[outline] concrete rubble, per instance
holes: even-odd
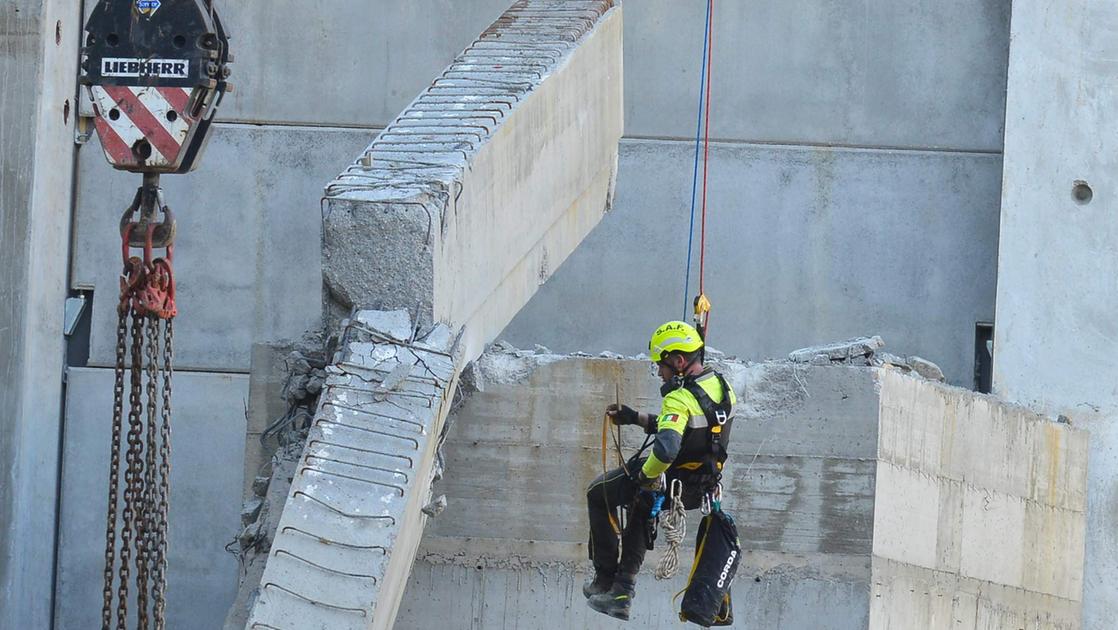
[[[918,356],[902,357],[883,351],[885,343],[880,336],[869,336],[796,350],[789,354],[788,358],[791,362],[821,366],[838,364],[859,365],[894,368],[906,373],[912,373],[929,380],[941,382],[946,381],[943,371],[934,363]]]
[[[828,362],[843,362],[859,357],[870,359],[876,351],[884,346],[884,341],[878,336],[851,339],[846,341],[799,349],[789,354],[789,360],[798,363],[809,363],[824,365]]]
[[[275,407],[262,400],[267,394],[250,395],[250,434],[246,443],[245,481],[251,485],[242,508],[241,533],[229,547],[235,548],[241,570],[237,596],[226,617],[224,627],[229,630],[244,628],[251,605],[259,594],[260,581],[298,462],[302,452],[326,377],[325,353],[313,349],[304,339],[297,350],[286,344],[270,344],[263,355],[271,359],[276,348],[283,348],[287,354],[282,361],[275,361],[275,367],[286,376],[281,379],[268,379],[268,375],[258,374],[255,384],[258,388],[266,386],[270,380],[283,380],[278,392],[269,392],[281,401],[286,410],[260,423],[260,433],[251,431],[254,415],[266,414]],[[269,452],[264,464],[260,452]]]

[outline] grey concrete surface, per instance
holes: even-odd
[[[320,249],[322,186],[369,143],[371,131],[218,124],[200,168],[192,174],[162,178],[166,201],[175,212],[178,224],[175,264],[179,313],[176,323],[176,365],[180,368],[248,372],[252,342],[299,337],[305,330],[319,327],[321,286]],[[79,188],[76,213],[76,243],[72,266],[73,285],[94,287],[90,365],[112,366],[120,250],[117,222],[139,183],[139,176],[111,170],[94,138],[80,152]]]
[[[49,628],[57,491],[58,445],[61,431],[62,370],[66,347],[62,333],[70,227],[70,194],[73,176],[74,87],[80,17],[75,3],[58,0],[17,0],[0,4],[0,406],[4,411],[0,426],[0,580],[0,628]]]
[[[639,584],[630,622],[614,621],[587,608],[580,590],[587,574],[560,567],[542,565],[516,569],[499,566],[482,566],[428,559],[417,562],[395,630],[427,630],[440,627],[447,630],[482,629],[572,628],[621,630],[628,628],[684,628],[669,602],[683,582],[653,582],[650,576]],[[866,585],[857,581],[815,576],[808,570],[759,573],[760,583],[750,573],[734,585],[735,628],[754,630],[782,629],[843,630],[866,627]],[[775,595],[787,596],[788,600],[774,599]],[[470,549],[469,541],[462,548]],[[460,588],[445,588],[453,584]]]
[[[1001,151],[1010,0],[952,0],[930,4],[914,0],[866,0],[860,3],[797,1],[722,4],[717,6],[711,135],[721,139],[963,149]],[[459,51],[511,3],[507,0],[425,0],[404,3],[388,0],[242,2],[218,0],[217,5],[235,41],[237,60],[234,78],[237,88],[222,107],[224,120],[383,127]],[[669,0],[642,0],[626,4],[626,133],[634,136],[688,138],[694,135],[705,2],[685,3]],[[257,68],[282,68],[282,76],[253,71]]]
[[[622,11],[605,0],[558,3],[518,2],[464,51],[374,141],[359,161],[328,185],[323,236],[323,276],[329,313],[336,319],[354,308],[411,309],[420,321],[440,321],[463,331],[463,352],[467,359],[477,356],[611,208],[617,164],[617,144],[622,132]]]
[[[511,0],[472,0],[466,3],[449,0],[424,0],[404,2],[397,0],[277,0],[259,1],[219,0],[215,3],[233,40],[236,62],[232,79],[236,88],[222,106],[222,120],[336,125],[350,127],[385,126],[460,51],[509,6]],[[316,178],[316,183],[326,182],[328,178]]]
[[[247,499],[252,496],[254,479],[262,471],[276,449],[276,444],[264,444],[261,439],[264,432],[272,422],[281,417],[288,411],[289,403],[283,396],[283,390],[290,374],[285,358],[293,349],[292,343],[255,343],[252,348],[252,370],[249,376],[249,396],[246,417],[246,446],[244,457],[243,496]]]
[[[994,391],[1054,415],[1064,414],[1092,433],[1088,505],[1087,566],[1084,590],[1084,626],[1090,630],[1110,629],[1118,617],[1118,457],[1118,326],[1113,314],[1118,307],[1118,181],[1114,128],[1118,115],[1114,104],[1118,86],[1118,20],[1112,3],[1101,0],[1045,1],[1014,4],[1009,75],[994,372]],[[1079,181],[1094,189],[1090,200],[1077,200],[1072,192]]]
[[[174,376],[174,414],[172,420],[171,490],[167,628],[220,628],[226,609],[235,595],[238,568],[235,558],[223,549],[239,532],[239,510],[245,423],[243,411],[248,394],[247,375],[177,372]],[[112,369],[72,368],[68,370],[67,428],[63,449],[62,489],[57,592],[56,630],[72,630],[99,627],[104,556],[113,373]]]
[[[1088,433],[1065,424],[1053,422],[1035,412],[985,396],[884,371],[880,378],[880,426],[873,528],[874,588],[870,619],[870,628],[934,627],[1075,629],[1081,627],[1087,487]]]
[[[714,51],[710,134],[713,138],[771,142],[1001,151],[1010,0],[949,0],[930,3],[917,0],[865,0],[858,2],[800,0],[715,3]],[[705,3],[685,3],[672,0],[644,0],[626,4],[627,136],[694,138]]]
[[[619,628],[624,626],[586,608],[580,589],[587,570],[585,487],[601,471],[600,444],[602,409],[619,395],[622,401],[644,411],[658,411],[660,396],[646,361],[579,358],[498,350],[486,353],[462,379],[477,388],[451,416],[446,446],[446,474],[435,490],[448,496],[448,509],[428,525],[397,628],[513,628],[542,627]],[[725,505],[737,522],[746,553],[735,588],[736,628],[866,628],[868,613],[877,405],[874,370],[867,368],[819,368],[786,364],[770,368],[749,368],[737,363],[724,366],[728,381],[742,395],[733,430]],[[699,517],[691,513],[679,576],[667,581],[654,581],[652,572],[664,546],[648,554],[640,580],[632,622],[655,628],[679,626],[670,598],[685,585]],[[622,436],[627,452],[639,446],[642,436],[631,428]]]
[[[727,353],[749,359],[780,357],[805,345],[878,333],[892,352],[926,357],[940,365],[951,384],[972,385],[975,322],[993,319],[996,278],[1000,157],[979,154],[861,150],[717,143],[711,147],[706,290],[714,304],[711,322],[711,344]],[[610,350],[627,354],[645,350],[651,330],[668,318],[683,317],[697,288],[698,260],[692,260],[691,296],[684,297],[693,151],[691,144],[626,140],[622,145],[615,207],[500,336],[523,348],[538,343],[560,352]]]
[[[327,368],[327,380],[310,433],[295,473],[246,628],[321,628],[362,630],[391,628],[415,555],[426,518],[421,510],[430,500],[432,478],[438,475],[436,451],[457,382],[456,336],[442,323],[418,338],[408,312],[359,311],[347,322],[338,359]]]
[[[739,396],[727,469],[725,507],[737,522],[746,554],[735,585],[737,628],[944,628],[1004,628],[1027,621],[1039,628],[1078,628],[1086,481],[1087,434],[1010,404],[887,369],[727,362],[720,366]],[[485,353],[462,378],[472,387],[448,421],[445,476],[434,491],[448,495],[448,509],[428,526],[397,627],[511,628],[540,626],[543,620],[563,627],[614,628],[619,624],[587,610],[578,587],[588,568],[584,487],[600,470],[601,412],[617,397],[639,409],[654,410],[660,398],[646,361],[585,358],[499,349]],[[670,597],[685,584],[684,576],[658,583],[650,575],[663,547],[648,556],[638,587],[635,621],[650,627],[676,627]],[[623,442],[634,449],[641,436],[629,429]],[[697,514],[688,523],[693,537]]]

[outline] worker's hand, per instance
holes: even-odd
[[[619,425],[639,424],[639,413],[635,410],[625,405],[621,405],[620,408],[615,404],[610,404],[606,409],[606,415],[609,416],[614,425]]]
[[[641,469],[637,475],[636,481],[642,491],[657,492],[662,490],[662,474],[652,478],[647,477]]]

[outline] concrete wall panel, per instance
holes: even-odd
[[[447,494],[447,510],[428,525],[397,627],[426,629],[438,619],[452,619],[451,628],[536,627],[547,621],[565,627],[614,628],[618,624],[585,609],[579,589],[585,566],[587,528],[584,489],[601,470],[600,432],[603,407],[616,399],[645,411],[656,411],[661,397],[645,361],[580,358],[497,350],[486,353],[464,378],[478,387],[452,415],[446,445],[446,473],[435,492]],[[858,456],[867,447],[851,434],[861,430],[872,438],[877,410],[874,371],[790,366],[729,364],[726,377],[739,391],[740,405],[727,466],[725,508],[736,519],[746,552],[734,589],[738,628],[865,628],[868,612],[868,577],[873,521],[874,461]],[[700,513],[690,513],[680,576],[663,583],[650,575],[664,547],[647,556],[632,620],[654,627],[669,627],[678,622],[669,600],[683,585]],[[623,430],[625,452],[633,452],[643,437],[638,430]],[[795,434],[816,434],[810,439],[795,439]]]
[[[595,612],[585,605],[580,589],[586,575],[560,567],[513,562],[514,568],[439,561],[417,561],[408,585],[408,594],[401,608],[395,630],[427,630],[431,628],[515,630],[530,628],[580,628],[588,630],[619,630],[623,628],[679,628],[678,599],[673,605],[671,597],[685,585],[683,575],[667,581],[654,581],[650,576],[639,583],[630,621],[625,624]],[[739,569],[743,578],[735,582],[733,591],[735,614],[734,628],[749,630],[788,629],[837,630],[860,630],[866,628],[868,613],[868,590],[864,583],[813,576],[808,571],[764,573],[762,569],[744,564]],[[773,597],[773,593],[789,593],[788,600]]]
[[[217,0],[216,5],[231,36],[235,58],[233,81],[235,88],[222,105],[221,120],[366,127],[386,125],[464,47],[510,4],[510,0],[472,0],[466,3],[449,0],[425,0],[402,2],[398,0],[273,0],[261,1]],[[328,176],[312,178],[316,185],[324,183],[340,169],[335,168]]]
[[[191,175],[163,177],[165,200],[176,213],[178,228],[175,263],[179,317],[176,321],[176,365],[183,369],[196,368],[248,371],[252,342],[297,337],[305,330],[319,325],[321,296],[320,234],[322,186],[370,141],[370,133],[362,130],[218,125],[199,169]],[[120,260],[119,218],[139,184],[139,176],[110,169],[95,139],[81,150],[77,212],[77,239],[73,265],[73,285],[95,287],[90,364],[112,366]]]
[[[0,407],[5,411],[0,423],[0,577],[0,628],[44,628],[50,626],[53,541],[56,521],[58,445],[61,429],[62,372],[65,353],[63,327],[74,147],[72,142],[76,112],[73,78],[77,72],[78,4],[60,0],[19,0],[0,3]]]
[[[749,360],[779,356],[806,345],[865,334],[881,334],[893,353],[922,355],[940,364],[951,383],[969,385],[973,378],[974,322],[991,320],[994,307],[1000,159],[993,155],[720,144],[712,145],[707,234],[707,292],[713,302],[711,345]],[[559,352],[615,350],[626,354],[645,350],[650,332],[666,319],[681,317],[697,289],[697,253],[692,262],[691,296],[684,296],[693,148],[685,142],[623,141],[615,208],[511,323],[502,336],[522,348],[539,343]]]
[[[998,399],[916,379],[887,370],[881,373],[880,397],[882,426],[874,509],[874,585],[879,597],[889,597],[888,603],[874,602],[871,628],[903,627],[902,617],[916,615],[904,622],[922,627],[944,627],[945,619],[966,618],[961,622],[977,628],[1013,628],[1024,622],[1047,628],[1077,628],[1083,593],[1083,532],[1087,520],[1081,496],[1087,481],[1083,467],[1087,457],[1086,433]],[[927,457],[929,443],[937,447],[938,457]]]
[[[1001,150],[1010,7],[1009,0],[953,1],[927,5],[916,0],[869,0],[854,8],[844,2],[725,3],[716,7],[712,136],[739,140],[944,148],[993,151]],[[467,3],[436,0],[403,3],[387,0],[236,2],[218,0],[218,7],[235,40],[235,90],[223,104],[223,120],[383,127],[461,49],[511,3],[507,0],[477,0]],[[705,3],[644,0],[628,5],[625,64],[632,70],[626,80],[627,135],[685,138],[694,134]]]
[[[906,630],[912,628],[951,628],[955,630],[1075,630],[1080,627],[1077,604],[1051,596],[961,577],[954,573],[917,570],[908,565],[876,557],[873,561],[874,582],[869,628],[873,630]]]
[[[168,628],[219,628],[236,591],[237,561],[223,549],[240,532],[239,521],[245,421],[243,411],[248,392],[248,376],[179,372],[174,375],[174,414],[172,419],[171,492],[167,624]],[[72,368],[68,371],[67,422],[63,454],[62,488],[57,593],[57,626],[61,630],[100,627],[113,379],[112,369]]]
[[[715,138],[770,142],[963,149],[997,152],[1001,151],[1010,0],[950,0],[931,3],[914,0],[867,0],[859,2],[804,0],[768,1],[715,3],[714,56],[710,134]],[[705,3],[668,0],[644,0],[626,5],[627,135],[682,138],[694,137]]]
[[[1065,414],[1092,432],[1088,500],[1087,567],[1085,581],[1084,626],[1089,630],[1111,628],[1118,615],[1118,481],[1118,332],[1118,222],[1117,176],[1118,161],[1113,130],[1118,119],[1115,99],[1118,89],[1118,16],[1108,0],[1048,0],[1014,4],[1009,72],[994,384],[996,393],[1054,414]],[[1079,181],[1093,189],[1091,199],[1077,201],[1072,192]]]
[[[922,566],[937,566],[937,531],[941,524],[938,513],[940,503],[939,486],[932,478],[886,464],[877,466],[875,504],[873,511],[874,519],[873,554],[879,557],[892,559]]]

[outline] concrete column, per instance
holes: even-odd
[[[1113,130],[1118,122],[1118,16],[1109,0],[1042,0],[1014,3],[1008,87],[996,326],[994,388],[998,394],[1053,414],[1065,414],[1091,432],[1084,594],[1084,627],[1090,630],[1110,629],[1118,615],[1118,514],[1118,481],[1118,318],[1118,162]]]
[[[76,62],[81,26],[77,2],[70,0],[18,0],[0,5],[0,113],[0,291],[0,435],[0,599],[0,628],[50,628],[52,614],[53,556],[56,513],[64,347],[62,331],[67,276],[73,170]]]

